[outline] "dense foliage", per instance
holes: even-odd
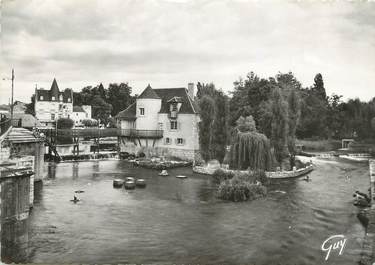
[[[254,200],[255,199],[266,196],[267,192],[267,188],[263,185],[267,180],[264,171],[234,172],[220,170],[216,170],[214,174],[214,179],[220,182],[218,187],[217,194],[220,199],[234,201],[233,202]]]
[[[74,122],[74,121],[68,118],[61,118],[57,120],[57,128],[60,129],[69,129],[73,128]]]
[[[273,154],[271,148],[270,142],[267,137],[263,134],[256,132],[255,122],[251,116],[245,118],[241,116],[237,121],[236,124],[237,125],[234,129],[232,134],[230,156],[230,167],[236,169],[246,169],[250,168],[252,170],[271,170],[274,165],[274,159]]]
[[[229,141],[228,132],[229,104],[228,98],[221,90],[217,90],[213,84],[205,84],[197,82],[197,98],[200,111],[200,116],[201,120],[199,126],[199,136],[200,148],[203,159],[207,161],[211,159],[217,159],[221,162],[223,161],[226,151],[226,147]]]

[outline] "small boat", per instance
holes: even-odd
[[[167,171],[168,170],[163,170],[157,175],[162,176],[168,176],[169,175]]]
[[[80,190],[77,190],[73,192],[77,193],[84,193],[86,191]]]
[[[124,188],[127,189],[135,189],[136,184],[135,183],[134,181],[126,181],[124,184]]]
[[[188,177],[187,176],[181,175],[177,175],[176,178],[184,179]]]
[[[120,179],[114,179],[113,182],[113,187],[117,188],[121,188],[123,185],[124,184],[124,180]]]
[[[136,186],[140,188],[142,188],[146,187],[146,181],[143,179],[137,179],[136,182]]]
[[[76,203],[80,201],[81,200],[78,199],[74,200],[70,200],[71,202]]]

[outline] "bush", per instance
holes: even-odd
[[[69,129],[73,128],[74,122],[74,121],[69,118],[61,118],[57,120],[57,128],[60,129]]]
[[[231,171],[226,171],[220,168],[216,170],[215,170],[212,176],[213,178],[213,182],[218,184],[222,182],[223,181],[231,179],[234,177],[234,173]]]
[[[82,120],[82,124],[86,127],[97,127],[99,124],[100,123],[96,120],[92,119],[84,119],[86,120]]]
[[[233,201],[236,202],[243,201],[254,200],[261,197],[265,197],[267,193],[267,188],[261,185],[254,184],[248,181],[245,181],[242,179],[244,175],[240,176],[235,176],[231,179],[221,182],[218,189],[218,196],[220,199]]]
[[[221,169],[217,169],[213,174],[213,182],[218,184],[226,180],[233,179],[231,178],[235,177],[239,180],[246,182],[252,183],[256,183],[258,181],[262,183],[262,184],[266,184],[270,181],[269,180],[266,176],[265,172],[261,170],[250,171],[246,172],[236,171],[228,171]]]

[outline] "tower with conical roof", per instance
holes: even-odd
[[[137,119],[136,124],[136,129],[141,130],[155,130],[159,129],[158,126],[158,115],[161,108],[161,99],[151,87],[150,83],[136,100],[136,115]]]
[[[54,77],[53,83],[52,83],[50,91],[51,99],[54,100],[58,101],[59,99],[59,90],[56,79]]]

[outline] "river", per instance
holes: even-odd
[[[161,264],[354,264],[359,261],[365,231],[356,217],[357,210],[352,204],[352,195],[355,190],[365,191],[368,187],[368,166],[364,164],[346,162],[342,160],[316,160],[317,169],[310,174],[312,181],[295,180],[277,181],[270,186],[267,198],[251,202],[237,203],[219,201],[215,197],[215,187],[207,176],[193,174],[189,168],[184,168],[169,170],[170,176],[164,177],[158,176],[156,171],[134,167],[125,161],[111,160],[53,164],[48,165],[48,179],[44,180],[44,186],[36,186],[36,200],[30,217],[28,262],[41,263],[126,263]],[[112,180],[116,177],[124,177],[130,175],[147,179],[147,188],[130,191],[112,188]],[[337,251],[331,253],[329,259],[324,263],[325,254],[320,248],[325,239],[336,234],[346,235],[347,243],[341,256]],[[77,189],[86,191],[77,195],[82,200],[75,205],[70,201]],[[187,175],[188,179],[178,179],[174,177],[179,174]]]

